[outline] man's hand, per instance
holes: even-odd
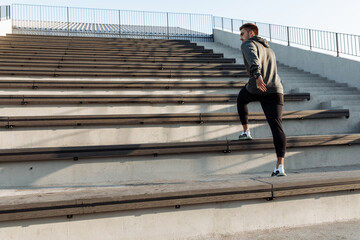
[[[266,85],[263,80],[263,79],[261,75],[256,79],[256,84],[258,89],[263,92],[266,92],[267,88],[266,90]]]

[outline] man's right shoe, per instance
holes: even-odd
[[[282,165],[279,165],[279,168],[275,169],[277,168],[275,168],[271,175],[271,177],[275,177],[275,176],[277,177],[286,176],[285,170],[284,169]]]
[[[239,140],[251,140],[252,138],[249,130],[244,131],[246,132],[242,132],[240,136],[239,135]]]
[[[285,172],[280,172],[279,170],[275,170],[277,171],[272,172],[271,177],[275,177],[276,175],[276,177],[287,176]]]

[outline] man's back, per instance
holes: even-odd
[[[283,93],[283,87],[280,78],[277,73],[276,57],[273,51],[269,46],[266,40],[257,36],[254,36],[242,44],[241,47],[246,67],[250,75],[249,81],[246,87],[249,92],[255,94],[265,94],[259,90],[256,85],[256,79],[260,73],[262,76],[267,89],[266,93]]]

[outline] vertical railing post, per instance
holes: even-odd
[[[7,19],[11,19],[11,10],[10,6],[11,5],[7,6],[8,10],[8,14]]]
[[[339,44],[338,33],[336,33],[336,45],[337,57],[339,57]]]
[[[222,16],[222,30],[224,30],[224,20],[223,22],[224,18]]]
[[[359,45],[358,52],[356,56],[359,56],[360,58],[360,36],[358,36],[358,41]]]
[[[167,11],[167,38],[170,39],[169,34],[169,14]]]
[[[143,33],[144,39],[146,34],[145,25],[145,11],[143,11]]]
[[[269,24],[269,35],[270,41],[272,41],[271,28],[271,24]]]
[[[1,9],[1,5],[0,8],[0,21],[2,20],[1,11],[2,13]]]
[[[231,19],[231,30],[233,33],[233,19]]]
[[[312,44],[311,33],[311,29],[309,29],[309,40],[310,50],[312,50]]]
[[[212,35],[214,36],[215,20],[215,16],[212,16]]]
[[[119,22],[119,37],[121,37],[121,14],[120,10],[118,10]]]
[[[67,7],[67,32],[68,36],[70,36],[70,32],[69,19],[69,7]]]
[[[94,37],[96,37],[96,9],[93,9],[93,29]]]
[[[290,46],[290,37],[289,28],[287,25],[287,36],[288,42],[288,46]]]
[[[192,27],[191,16],[191,12],[189,15],[190,31],[190,36],[192,33]]]
[[[42,6],[41,5],[39,6],[40,12],[40,22],[39,26],[40,24],[40,30],[42,27],[42,13],[41,9],[42,11]],[[37,26],[36,25],[36,27],[37,27]]]

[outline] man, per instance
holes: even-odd
[[[243,132],[239,137],[240,140],[248,140],[252,139],[248,125],[248,103],[254,101],[259,101],[261,105],[272,132],[275,149],[277,157],[276,167],[270,176],[286,176],[284,168],[284,160],[286,148],[286,138],[282,126],[282,111],[284,99],[282,84],[277,72],[276,58],[274,52],[270,48],[266,40],[258,37],[258,29],[255,24],[247,23],[240,27],[240,34],[242,43],[241,48],[246,68],[249,75],[249,80],[245,87],[243,87],[239,93],[237,100],[237,106],[238,112],[243,128]]]

